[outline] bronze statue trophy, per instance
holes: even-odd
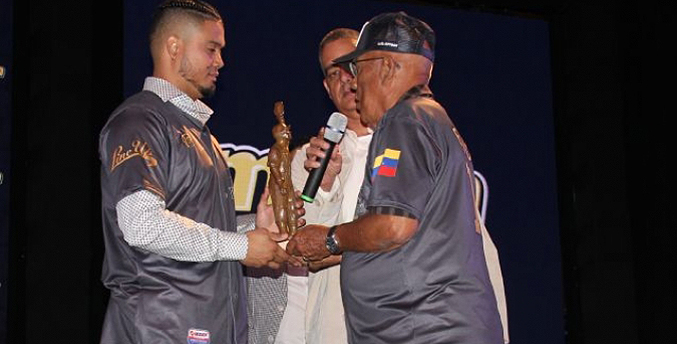
[[[297,217],[295,201],[295,194],[291,177],[291,157],[289,149],[289,145],[291,138],[291,128],[285,123],[284,116],[284,106],[282,101],[277,101],[274,106],[274,113],[278,123],[272,128],[272,135],[275,139],[275,142],[270,149],[268,156],[268,166],[270,170],[269,189],[272,201],[276,223],[281,233],[286,232],[290,237],[297,231]]]

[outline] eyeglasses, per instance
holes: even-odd
[[[350,72],[356,77],[359,72],[359,70],[357,64],[359,62],[371,61],[372,60],[384,59],[384,57],[376,57],[372,58],[368,58],[360,60],[354,60],[349,62],[349,64]]]
[[[325,79],[330,82],[332,82],[340,79],[343,72],[344,73],[351,73],[348,68],[347,63],[345,64],[333,64],[327,67],[324,71]]]

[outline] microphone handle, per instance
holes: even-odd
[[[325,157],[320,160],[320,167],[311,170],[310,172],[302,193],[301,198],[305,201],[309,203],[313,202],[316,195],[318,189],[322,181],[325,172],[332,155],[336,143],[325,139],[325,141],[329,143],[329,148],[325,152]]]

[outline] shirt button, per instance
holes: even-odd
[[[268,341],[269,343],[273,343],[275,339],[275,338],[271,335],[268,336]]]
[[[280,305],[277,306],[278,311],[283,311],[284,310],[284,306]]]

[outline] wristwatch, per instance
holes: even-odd
[[[336,225],[330,228],[327,234],[326,241],[326,247],[328,250],[332,255],[336,255],[341,253],[341,249],[339,247],[339,243],[336,238],[335,233],[336,230],[338,226]]]

